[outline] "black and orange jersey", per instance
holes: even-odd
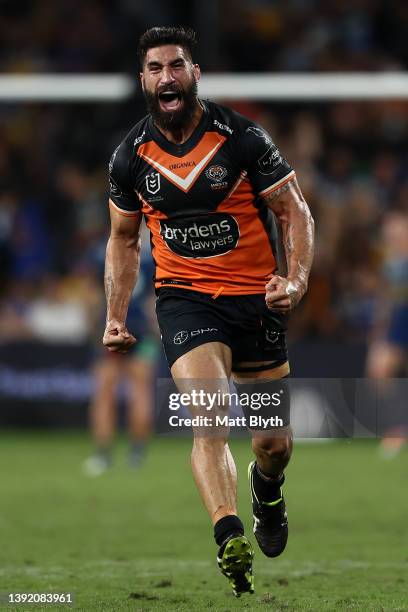
[[[273,214],[262,201],[262,197],[283,185],[294,176],[294,171],[282,156],[270,137],[261,127],[235,112],[212,102],[202,102],[204,110],[199,124],[189,139],[180,145],[169,142],[154,124],[150,115],[138,122],[113,153],[110,163],[110,198],[116,210],[126,216],[137,215],[141,210],[151,233],[152,253],[156,266],[155,287],[174,286],[214,294],[221,290],[226,295],[265,293],[265,284],[276,268],[273,239]]]

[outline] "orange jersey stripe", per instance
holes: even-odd
[[[136,153],[151,165],[167,179],[180,189],[186,193],[191,189],[203,170],[209,162],[215,155],[227,138],[215,132],[206,132],[204,136],[192,151],[181,159],[166,152],[154,141],[150,141],[140,146]]]

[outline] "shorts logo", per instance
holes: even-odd
[[[113,167],[115,160],[117,154],[120,147],[120,144],[114,151],[110,159],[109,164],[109,173],[111,173],[113,169]]]
[[[265,337],[266,337],[267,342],[274,344],[278,341],[280,333],[272,330],[270,330],[266,329]]]
[[[206,173],[207,178],[216,182],[219,183],[224,179],[227,174],[227,169],[220,165],[213,165],[207,169],[205,175]]]
[[[202,328],[194,330],[189,332],[184,330],[177,332],[173,339],[173,343],[178,345],[182,344],[190,338],[193,338],[199,335],[210,332],[217,331],[219,330],[216,328]]]
[[[111,176],[109,180],[110,190],[110,194],[114,196],[120,197],[122,195],[122,191],[121,190],[112,177]]]
[[[212,213],[189,218],[177,219],[166,219],[160,221],[160,234],[170,250],[180,256],[187,258],[205,258],[218,256],[229,252],[237,246],[240,234],[237,221],[233,216],[225,213]]]
[[[180,331],[175,335],[173,340],[174,344],[180,345],[181,344],[185,342],[189,337],[189,332],[182,330],[184,331]]]
[[[153,172],[146,176],[146,187],[148,192],[154,195],[155,194],[160,190],[160,174],[157,172]]]

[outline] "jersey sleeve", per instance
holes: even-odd
[[[134,180],[132,180],[130,161],[130,153],[126,141],[124,141],[116,148],[111,157],[109,164],[109,196],[114,205],[115,209],[120,213],[126,216],[135,216],[141,208],[139,199],[134,189]]]
[[[249,179],[257,196],[264,196],[272,192],[283,185],[295,176],[295,172],[289,163],[281,154],[279,150],[272,140],[268,133],[259,126],[255,124],[248,125],[244,130],[242,145],[245,158],[245,164]]]

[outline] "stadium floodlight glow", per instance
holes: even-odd
[[[350,100],[399,99],[408,98],[408,76],[404,73],[383,73],[311,73],[288,74],[284,73],[240,74],[212,74],[204,75],[199,86],[200,96],[222,98],[230,100],[236,99],[251,100]]]
[[[229,73],[205,74],[199,82],[199,93],[202,98],[236,100],[268,100],[272,101],[365,100],[408,99],[408,74],[401,72],[380,72],[378,73],[300,73],[296,74],[278,73]],[[68,102],[105,102],[126,100],[135,92],[136,79],[124,74],[46,74],[35,74],[31,75],[0,75],[0,102],[12,101],[19,102],[29,101]]]
[[[56,74],[35,74],[31,75],[0,75],[0,101],[11,101],[64,102],[68,101],[77,102],[99,101],[104,102],[116,101],[128,98],[134,90],[134,82],[127,75],[117,74],[69,74],[64,75]]]

